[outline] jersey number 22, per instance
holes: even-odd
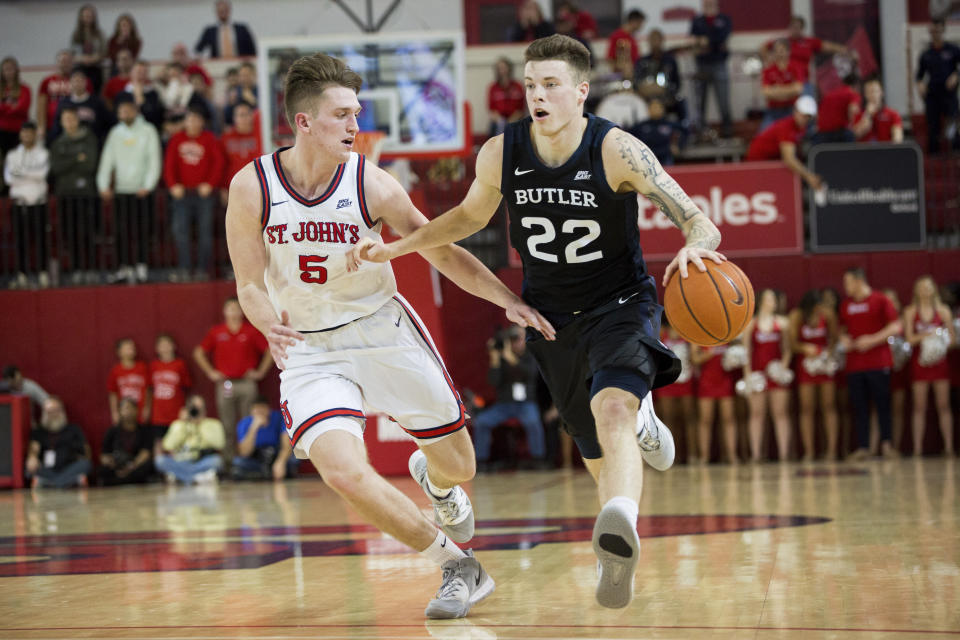
[[[594,220],[585,220],[567,219],[562,223],[561,232],[565,234],[577,233],[579,229],[585,229],[587,233],[571,241],[566,247],[564,253],[564,259],[567,264],[583,263],[598,260],[603,257],[602,251],[597,250],[587,253],[579,252],[600,236],[601,230],[600,224]],[[558,263],[560,258],[556,255],[542,251],[537,246],[551,242],[556,238],[556,230],[552,221],[544,217],[524,217],[520,220],[522,226],[529,229],[536,227],[543,229],[541,233],[530,236],[527,240],[527,247],[531,256],[549,262]]]

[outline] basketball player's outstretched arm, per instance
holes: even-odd
[[[631,190],[641,194],[656,205],[683,233],[686,239],[686,244],[669,264],[664,275],[663,284],[667,283],[675,271],[679,270],[681,277],[688,277],[687,263],[692,262],[701,272],[706,270],[702,259],[710,259],[719,264],[726,258],[715,250],[721,241],[721,234],[712,221],[704,215],[672,177],[664,170],[654,154],[647,146],[625,131],[613,128],[604,140],[602,150],[604,168],[611,187],[620,194]]]
[[[461,288],[474,295],[485,299],[505,309],[508,319],[521,326],[534,328],[550,340],[555,338],[554,328],[539,312],[527,305],[474,256],[461,247],[448,242],[437,246],[430,243],[431,248],[417,248],[418,252],[439,271]],[[405,239],[429,227],[427,219],[414,205],[400,184],[389,174],[378,167],[372,165],[364,174],[364,189],[373,220],[379,219],[388,224],[396,233]],[[356,268],[360,262],[355,260],[356,252],[351,252],[355,258],[347,257],[348,268]],[[402,240],[384,246],[389,247],[399,245]],[[449,212],[440,218],[450,216]]]
[[[247,318],[267,339],[274,362],[283,370],[287,347],[294,345],[296,340],[303,340],[303,335],[291,328],[286,310],[279,319],[269,299],[264,280],[267,261],[260,222],[261,208],[261,195],[258,181],[252,164],[248,164],[235,175],[231,182],[226,217],[226,231],[229,252],[236,279],[238,299]]]

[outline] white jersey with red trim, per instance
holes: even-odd
[[[267,255],[265,282],[269,297],[278,316],[285,310],[289,313],[292,329],[308,332],[329,329],[374,313],[397,293],[396,281],[391,265],[364,262],[355,273],[346,270],[346,252],[363,237],[380,240],[381,223],[374,224],[368,211],[363,186],[365,158],[351,151],[349,160],[340,166],[324,193],[311,201],[297,193],[284,173],[278,156],[285,148],[253,160],[261,190],[263,238]]]

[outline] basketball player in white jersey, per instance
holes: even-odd
[[[667,268],[664,284],[677,269],[686,278],[688,261],[704,272],[703,260],[724,261],[717,251],[721,233],[665,171],[648,147],[610,122],[583,112],[589,89],[590,51],[568,36],[556,35],[533,41],[526,50],[524,79],[529,117],[508,126],[505,133],[487,140],[477,157],[476,178],[462,203],[400,240],[383,246],[377,238],[365,238],[351,250],[350,263],[365,266],[364,260],[380,262],[408,253],[460,240],[483,228],[506,197],[512,245],[520,253],[524,270],[524,298],[557,328],[556,341],[542,340],[528,332],[528,343],[560,414],[598,486],[601,509],[594,528],[593,545],[601,568],[595,597],[600,605],[616,609],[630,604],[640,545],[636,528],[642,485],[642,459],[661,471],[673,464],[673,437],[652,411],[651,389],[673,383],[680,371],[679,359],[658,339],[661,311],[652,277],[647,272],[640,246],[637,194],[644,194],[683,232],[687,242]]]
[[[493,591],[494,583],[471,554],[456,545],[473,537],[474,521],[470,500],[458,485],[474,477],[474,450],[464,425],[465,411],[430,337],[412,308],[398,293],[391,266],[371,263],[352,273],[346,270],[347,249],[362,238],[378,239],[383,222],[404,236],[427,222],[394,178],[351,150],[358,128],[360,77],[339,60],[317,53],[292,64],[285,80],[285,111],[296,136],[295,145],[261,157],[240,170],[231,183],[226,221],[228,245],[237,280],[238,296],[247,317],[267,338],[281,373],[281,410],[297,457],[309,458],[329,486],[370,523],[443,567],[442,585],[425,612],[431,618],[458,618]],[[422,515],[415,503],[378,475],[368,462],[363,442],[364,409],[387,414],[418,442],[419,448],[410,458],[409,469],[434,505],[436,526]],[[537,329],[552,340],[553,328],[464,249],[449,245],[423,252],[424,257],[459,286],[502,307],[511,321]]]

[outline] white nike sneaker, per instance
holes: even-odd
[[[435,512],[435,522],[447,536],[456,542],[461,543],[469,541],[474,536],[474,516],[471,502],[465,491],[459,486],[453,487],[446,498],[438,498],[431,493],[427,481],[427,462],[425,454],[418,448],[410,457],[408,463],[408,468],[411,475],[420,485],[431,501]]]
[[[425,615],[432,619],[452,619],[466,616],[471,607],[489,596],[494,590],[495,584],[473,555],[472,550],[465,550],[466,556],[460,559],[447,561],[442,567],[443,574],[442,583],[435,597],[425,609]]]
[[[592,541],[594,550],[598,559],[598,583],[596,591],[596,600],[602,606],[609,608],[624,608],[632,601],[634,577],[640,553],[640,543],[635,524],[630,522],[622,512],[614,507],[607,506],[601,511],[595,523]]]
[[[671,430],[657,417],[654,410],[652,393],[648,392],[641,403],[637,421],[637,441],[643,458],[647,464],[660,471],[665,471],[673,465],[675,458],[675,445]]]

